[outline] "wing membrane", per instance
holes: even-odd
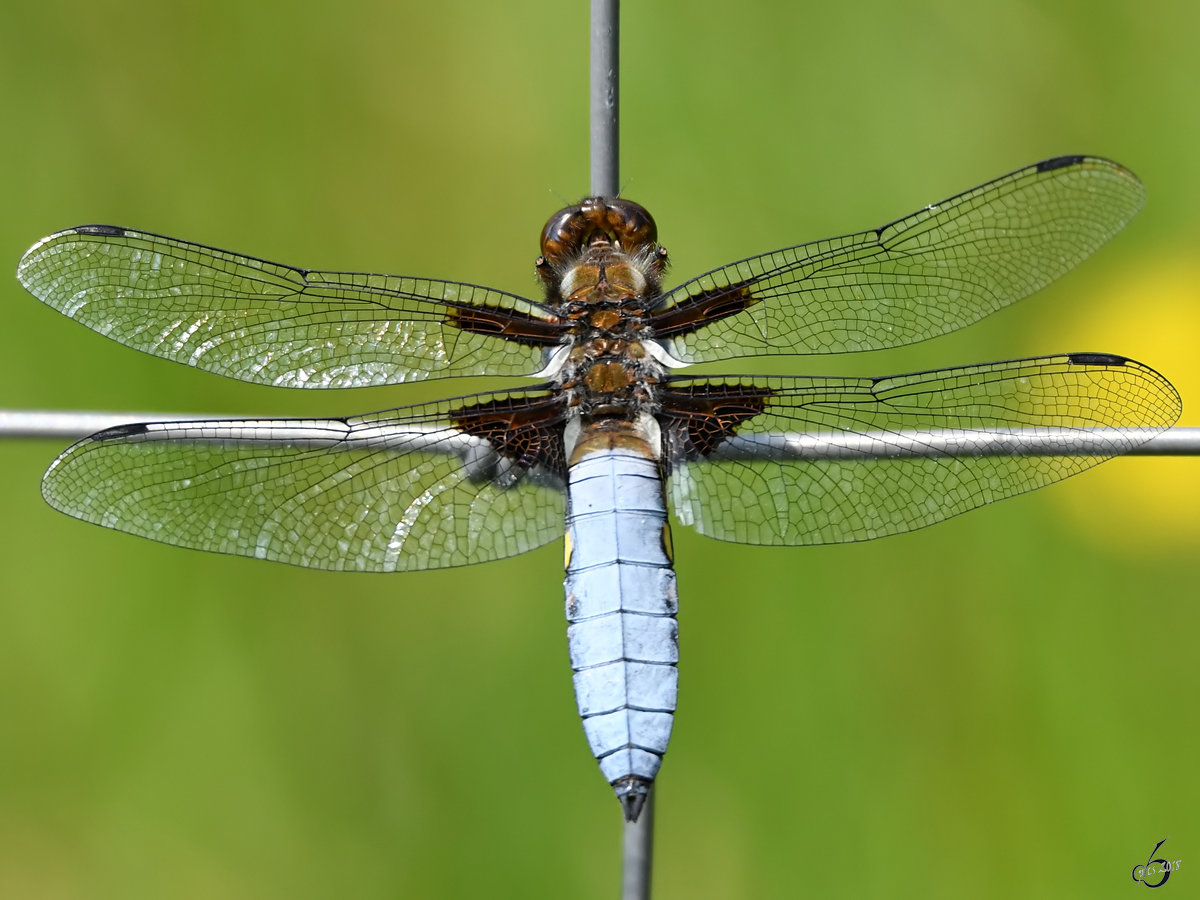
[[[519,464],[494,450],[496,444],[461,429],[475,404],[463,405],[461,400],[415,406],[347,419],[321,420],[235,420],[123,426],[96,434],[68,448],[50,467],[43,480],[43,496],[57,509],[87,521],[170,544],[330,570],[397,571],[466,565],[514,555],[549,542],[562,534],[564,507],[561,476],[558,465]],[[515,411],[544,408],[550,401],[546,394],[531,392],[475,396],[491,421],[499,408]]]
[[[528,375],[541,368],[543,348],[557,342],[556,322],[545,308],[512,294],[468,284],[400,276],[304,270],[167,237],[110,226],[83,226],[53,234],[32,247],[19,262],[18,278],[39,299],[78,322],[127,346],[240,380],[289,387],[339,388],[397,383],[458,375]],[[462,310],[482,310],[489,328],[513,318],[519,331],[533,332],[534,342],[520,343],[453,324]]]
[[[696,408],[698,395],[737,432],[706,453],[698,453],[705,429],[678,416],[667,426],[674,467],[668,489],[677,517],[710,537],[749,544],[802,545],[858,541],[918,529],[990,502],[1031,490],[1077,473],[1143,442],[1175,422],[1182,407],[1177,393],[1161,375],[1138,362],[1101,354],[1077,354],[994,363],[882,378],[771,378],[746,381],[675,379],[662,395],[667,407]],[[983,432],[1003,437],[1014,429],[1031,430],[1052,444],[1082,429],[1104,429],[1105,448],[1088,457],[1063,454],[963,456],[963,447],[944,446],[947,431],[969,444]],[[843,459],[815,458],[803,449],[816,442],[844,448]],[[937,447],[930,441],[928,457],[913,454],[911,433],[939,435]],[[893,448],[898,459],[853,459],[865,445],[877,452]],[[683,404],[671,396],[677,390],[686,392]]]
[[[877,229],[775,251],[716,269],[668,292],[654,320],[673,355],[685,362],[702,362],[747,355],[833,353],[879,349],[913,343],[961,328],[1034,292],[1067,272],[1118,232],[1144,204],[1144,187],[1130,171],[1111,161],[1088,157],[1061,157],[1026,167]]]

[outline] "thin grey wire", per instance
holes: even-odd
[[[638,821],[625,823],[622,845],[622,900],[649,900],[650,891],[654,833],[656,785],[652,785]]]
[[[618,194],[619,185],[619,0],[592,0],[590,27],[590,191],[593,196],[613,197]]]
[[[763,434],[748,438],[737,437],[721,451],[723,456],[752,458],[855,459],[949,456],[1110,456],[1121,441],[1137,434],[1136,430],[1098,428],[1093,430],[1032,428],[1000,431],[905,431],[837,435],[803,434]],[[211,414],[119,413],[72,411],[0,410],[0,438],[78,440],[103,430],[125,424],[211,420],[222,418]],[[1123,453],[1132,456],[1200,456],[1200,427],[1179,427],[1164,431]],[[289,442],[281,429],[279,443]]]

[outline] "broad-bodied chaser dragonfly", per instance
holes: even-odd
[[[553,215],[544,228],[536,267],[545,292],[540,302],[476,285],[423,278],[301,269],[122,227],[90,224],[53,234],[34,245],[19,263],[18,278],[36,297],[78,322],[130,347],[240,380],[284,387],[343,388],[472,375],[533,376],[539,384],[346,418],[197,421],[127,425],[100,432],[67,449],[46,472],[42,492],[52,506],[85,520],[167,543],[324,569],[391,572],[484,563],[566,537],[566,615],[576,695],[590,747],[631,820],[636,819],[668,745],[677,695],[677,598],[667,513],[720,541],[789,546],[856,541],[908,531],[1074,474],[1140,443],[1178,418],[1180,399],[1165,378],[1138,362],[1104,353],[1065,354],[882,377],[694,377],[676,373],[688,364],[767,354],[822,354],[896,347],[952,332],[1035,291],[1067,272],[1120,230],[1143,204],[1143,186],[1129,170],[1103,159],[1072,155],[1034,164],[876,229],[769,252],[726,265],[663,291],[667,257],[649,212],[626,199],[590,197]],[[1041,456],[970,454],[973,439],[1034,432],[1052,444]],[[1101,428],[1103,454],[1071,457],[1070,437]]]

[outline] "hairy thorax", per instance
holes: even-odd
[[[569,345],[555,379],[565,389],[571,410],[584,417],[631,419],[654,408],[655,386],[666,371],[663,351],[651,338],[647,320],[661,293],[661,281],[666,265],[666,251],[656,245],[656,227],[648,212],[630,201],[589,198],[556,214],[546,225],[538,268],[547,289],[547,299],[571,325]]]

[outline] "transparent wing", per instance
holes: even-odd
[[[244,381],[291,387],[339,388],[407,382],[454,375],[528,375],[541,368],[544,347],[557,345],[559,329],[550,312],[518,296],[468,284],[391,275],[310,271],[171,238],[112,226],[82,226],[51,235],[31,247],[18,266],[18,279],[38,299],[93,330],[133,348]]]
[[[72,446],[52,463],[43,480],[43,495],[52,506],[80,519],[174,545],[332,570],[397,571],[466,565],[514,555],[549,542],[562,534],[564,509],[561,463],[550,454],[518,461],[496,448],[505,446],[501,422],[536,409],[543,420],[554,417],[556,407],[546,394],[481,394],[465,407],[455,401],[409,407],[343,420],[236,420],[124,426],[102,432]]]
[[[775,251],[716,269],[670,291],[651,322],[674,356],[685,362],[702,362],[746,355],[832,353],[887,348],[917,342],[961,328],[1036,291],[1073,268],[1119,231],[1144,204],[1144,187],[1130,171],[1109,160],[1081,156],[1052,159],[1016,171],[877,229]]]
[[[1066,478],[1146,441],[1175,422],[1181,411],[1180,397],[1162,376],[1140,363],[1104,354],[1078,354],[994,363],[873,379],[772,378],[741,382],[675,378],[662,395],[667,408],[704,408],[706,420],[722,416],[727,437],[706,454],[695,450],[723,426],[678,415],[665,421],[673,464],[668,490],[677,517],[710,537],[749,544],[800,545],[860,541],[921,528],[982,505]],[[1016,430],[1037,435],[1043,442],[1042,456],[1005,456],[1002,442]],[[1081,429],[1100,429],[1101,448],[1086,458],[1066,450]],[[817,443],[844,451],[833,460],[811,451]],[[990,455],[963,455],[991,441]],[[897,458],[864,458],[867,450]]]

